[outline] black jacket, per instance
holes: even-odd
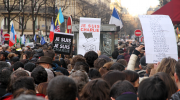
[[[0,85],[0,98],[7,93],[6,90],[7,86],[5,85]]]

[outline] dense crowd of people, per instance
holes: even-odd
[[[103,54],[102,55],[100,50],[96,53],[95,51],[89,51],[82,55],[78,54],[73,56],[70,55],[56,54],[52,48],[52,44],[46,44],[42,45],[36,44],[35,48],[30,48],[29,46],[23,47],[21,51],[17,51],[17,47],[9,47],[8,45],[4,45],[0,46],[0,100],[68,100],[180,100],[180,60],[178,61],[170,57],[166,58],[163,58],[161,62],[154,64],[146,63],[146,58],[145,49],[143,45],[141,45],[125,42],[120,41],[110,57]]]

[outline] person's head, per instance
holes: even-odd
[[[132,85],[136,88],[140,87],[139,86],[139,74],[137,72],[129,70],[125,70],[123,71],[126,75],[126,80],[127,80],[132,83]]]
[[[17,98],[21,95],[32,95],[36,96],[36,92],[34,90],[30,90],[23,88],[21,88],[17,90],[13,93],[13,100],[16,98]],[[25,98],[25,100],[26,100],[26,99]]]
[[[66,65],[70,64],[70,60],[67,58],[64,59],[64,60],[66,64]]]
[[[112,54],[112,58],[115,59],[117,59],[117,57],[119,54],[117,50],[115,50]]]
[[[47,89],[47,95],[46,99],[47,98],[50,100],[74,100],[76,99],[77,91],[76,85],[74,81],[72,81],[74,80],[66,76],[58,76],[54,78],[49,82]]]
[[[159,65],[158,64],[157,72],[164,72],[170,75],[173,80],[174,80],[175,67],[177,62],[175,59],[169,57],[167,58],[163,58]]]
[[[16,80],[12,86],[13,88],[12,89],[12,93],[13,93],[17,90],[21,88],[28,89],[26,90],[31,90],[35,91],[35,87],[33,78],[31,77],[26,77],[28,76],[24,77],[21,77]]]
[[[88,73],[89,79],[90,79],[93,80],[91,79],[101,78],[101,75],[97,69],[93,68],[92,67],[89,71],[89,75]]]
[[[23,55],[22,54],[23,58],[23,59],[27,59],[31,58],[32,54],[30,51],[25,51]]]
[[[7,57],[10,61],[13,57],[16,57],[15,53],[9,53]]]
[[[11,47],[10,46],[6,46],[6,51],[11,52]]]
[[[120,59],[117,61],[115,61],[125,66],[126,68],[127,66],[127,61],[124,59]]]
[[[146,60],[146,56],[143,56],[140,60],[140,67],[139,65],[140,69],[145,70],[146,70],[147,66]]]
[[[124,54],[124,50],[123,49],[119,49],[121,50],[118,50],[119,55],[123,55]]]
[[[78,55],[74,57],[73,57],[71,61],[71,65],[73,69],[74,67],[77,61],[78,62],[86,62],[86,59],[83,57]]]
[[[40,94],[48,95],[46,94],[47,90],[48,83],[46,82],[42,82],[44,83],[40,83],[36,88],[37,93],[42,93]]]
[[[44,98],[39,96],[34,95],[36,96],[29,94],[31,95],[23,94],[18,97],[12,100],[44,100]]]
[[[11,59],[10,60],[11,65],[15,65],[13,64],[19,61],[19,57],[14,57]]]
[[[8,54],[7,52],[0,52],[0,61],[6,61]]]
[[[151,77],[143,80],[140,84],[138,90],[138,100],[167,100],[168,96],[168,92],[165,84],[159,77],[155,76],[153,77]]]
[[[157,76],[165,83],[165,84],[168,91],[168,99],[170,99],[171,95],[175,93],[178,89],[176,85],[170,76],[171,75],[166,74],[168,73],[161,72],[159,72],[154,75]]]
[[[74,68],[74,70],[83,70],[87,72],[85,73],[89,73],[89,65],[85,62],[76,62]]]
[[[21,53],[20,55],[20,51],[15,51],[14,54],[15,52],[15,57],[20,57]]]
[[[97,58],[102,58],[106,60],[107,62],[111,62],[111,59],[106,55],[101,55]]]
[[[111,66],[112,66],[114,62],[108,62],[104,64],[104,66],[99,69],[99,71],[101,75],[102,76],[109,71]]]
[[[76,70],[78,71],[71,72],[73,73],[69,76],[75,81],[79,94],[80,93],[82,89],[85,85],[86,84],[90,81],[89,80],[87,73],[84,71]]]
[[[31,74],[31,77],[33,77],[35,82],[35,84],[39,84],[45,82],[47,82],[48,76],[47,77],[47,73],[45,69],[46,68],[41,67],[43,66],[39,66],[35,68],[34,69]]]
[[[33,63],[29,62],[24,65],[24,69],[29,71],[30,72],[34,71],[32,70],[37,66]]]
[[[47,50],[44,52],[44,56],[47,56],[54,60],[55,60],[55,52],[52,50]]]
[[[8,63],[4,61],[0,61],[0,69],[7,67],[9,67],[9,64]]]
[[[154,68],[154,64],[147,64],[146,72],[149,76],[152,68],[153,69]]]
[[[98,54],[96,52],[92,51],[90,51],[86,52],[86,54],[84,56],[84,57],[89,65],[90,67],[94,67],[94,61],[98,58]]]
[[[125,66],[124,66],[121,64],[117,62],[115,62],[110,68],[110,70],[117,70],[121,71],[125,70]]]
[[[11,66],[11,69],[15,71],[16,70],[21,67],[22,68],[24,68],[24,66],[22,62],[18,61],[19,62],[15,62],[14,65]]]
[[[94,80],[93,80],[87,83],[82,90],[82,92],[81,92],[79,97],[80,99],[81,100],[110,100],[109,94],[110,90],[110,87],[107,82],[101,79],[96,79]]]
[[[136,90],[135,90],[133,85],[128,81],[126,80],[122,80],[124,81],[118,81],[115,83],[114,84],[111,88],[110,92],[110,96],[112,100],[114,100],[119,96],[126,92],[130,92],[136,94]]]
[[[103,67],[104,64],[108,62],[106,60],[102,58],[99,58],[95,60],[94,63],[94,69],[95,67],[98,71],[101,67]]]
[[[111,70],[113,71],[110,71],[103,75],[102,78],[107,82],[109,82],[107,83],[111,86],[116,82],[119,80],[125,80],[126,78],[126,76],[124,72],[122,72],[115,70]]]
[[[0,84],[2,85],[6,85],[7,86],[9,84],[10,80],[10,76],[12,72],[10,69],[11,68],[6,67],[1,69],[0,70]]]
[[[43,67],[48,69],[51,68],[52,68],[52,58],[51,58],[47,56],[43,56],[38,60],[37,64]]]
[[[47,73],[47,78],[48,76],[47,82],[49,82],[55,77],[53,71],[49,69],[45,68],[45,69]]]

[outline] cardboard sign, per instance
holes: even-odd
[[[174,28],[171,20],[169,16],[165,15],[141,15],[139,16],[140,20],[143,30],[144,39],[145,45],[146,59],[146,63],[155,63],[162,62],[160,61],[164,58],[170,57],[176,59],[174,60],[178,60],[177,47],[176,39],[175,34]]]
[[[79,35],[78,51],[78,54],[82,54],[83,56],[86,52],[90,51],[94,51],[97,52],[99,50],[100,40],[100,31],[101,19],[99,18],[81,18],[83,17],[80,18]]]
[[[72,49],[72,45],[73,39],[74,34],[70,34],[58,32],[59,33],[54,33],[53,48],[55,52],[56,53],[61,54],[65,54],[70,55]]]

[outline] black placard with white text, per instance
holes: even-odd
[[[58,32],[59,33],[54,33],[53,48],[53,49],[55,52],[56,53],[61,54],[65,54],[70,55],[72,47],[73,38],[74,34],[70,34]]]

